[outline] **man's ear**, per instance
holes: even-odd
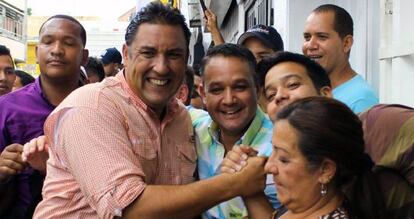
[[[330,182],[333,178],[334,177],[337,170],[337,168],[336,164],[333,160],[326,158],[322,161],[322,163],[319,170],[320,171],[319,182],[319,183],[324,184],[326,184]]]
[[[206,96],[205,89],[204,85],[205,86],[203,82],[198,88],[198,91],[202,100],[205,106],[206,102]]]
[[[125,68],[128,64],[129,60],[129,50],[127,45],[125,44],[123,44],[122,51],[123,60],[124,66]]]
[[[38,47],[36,44],[35,49],[36,63],[38,64],[39,63],[38,56]]]
[[[186,84],[182,84],[179,88],[175,96],[178,100],[180,100],[183,104],[187,105],[187,104],[189,100],[188,96],[189,92],[188,86]]]
[[[328,86],[326,86],[322,87],[319,91],[320,95],[326,97],[332,98],[333,97],[332,92],[332,88]]]
[[[83,49],[83,54],[81,66],[82,64],[82,66],[86,66],[88,61],[89,55],[89,50],[87,49]]]
[[[343,52],[345,53],[349,53],[352,47],[353,43],[353,37],[352,35],[348,35],[344,37],[342,41],[343,41]]]

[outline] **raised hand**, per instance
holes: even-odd
[[[26,165],[24,161],[22,160],[21,155],[23,150],[23,146],[20,144],[12,144],[10,145],[9,145],[4,149],[0,155],[0,182],[6,180],[10,177],[14,175],[18,174],[24,169]]]
[[[23,161],[28,162],[31,167],[43,173],[47,172],[46,171],[46,162],[49,157],[48,152],[48,147],[47,140],[44,136],[40,136],[38,137],[33,139],[29,142],[24,145],[22,156],[21,156]]]
[[[259,193],[263,193],[265,187],[266,175],[264,170],[264,166],[267,160],[266,157],[257,156],[255,157],[251,157],[247,159],[245,167],[240,171],[236,173],[232,174],[237,177],[236,183],[232,186],[239,191],[239,195],[243,197],[249,197],[255,195]]]
[[[248,146],[244,145],[239,145],[241,146],[234,146],[231,151],[227,152],[226,156],[221,164],[221,172],[224,173],[234,173],[239,171],[248,163],[246,162],[248,157],[256,156],[258,152],[252,148]]]

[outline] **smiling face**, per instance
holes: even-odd
[[[183,31],[181,27],[177,25],[156,24],[143,23],[139,27],[133,41],[130,46],[123,45],[123,54],[125,65],[125,75],[127,82],[134,93],[142,99],[144,103],[157,113],[157,116],[161,114],[168,102],[175,94],[182,83],[185,72],[187,60],[187,51],[186,43]]]
[[[13,62],[10,56],[8,55],[0,55],[0,96],[1,96],[8,93],[12,90],[13,84],[16,78],[16,76],[14,72],[14,67]]]
[[[276,113],[282,108],[293,101],[307,97],[320,95],[316,89],[312,81],[309,76],[305,67],[297,63],[293,62],[283,62],[274,66],[267,72],[265,80],[265,96],[268,102],[267,107],[267,112],[271,120],[275,121]],[[330,94],[330,87],[325,87],[322,89],[328,89]]]
[[[45,77],[66,81],[69,78],[74,78],[78,79],[80,75],[80,66],[86,64],[88,55],[88,51],[84,49],[81,37],[81,29],[79,25],[72,21],[62,18],[53,18],[44,24],[40,33],[38,46],[36,48],[36,55],[40,68],[41,74]]]
[[[317,62],[325,69],[328,74],[338,70],[338,68],[348,62],[349,54],[352,44],[352,36],[350,35],[346,36],[342,39],[334,29],[334,20],[335,18],[334,13],[329,11],[329,12],[312,13],[307,19],[305,23],[304,38],[302,49],[303,54],[309,57]]]
[[[255,115],[257,107],[257,88],[251,70],[246,61],[245,61],[237,57],[216,56],[211,58],[205,66],[204,75],[204,89],[201,89],[206,108],[214,121],[217,122],[222,132],[234,136],[241,136],[247,128]]]
[[[265,167],[266,172],[273,175],[277,190],[277,196],[279,201],[290,210],[298,211],[299,212],[307,209],[315,203],[320,197],[319,169],[311,171],[309,167],[309,163],[303,155],[299,148],[300,133],[286,120],[278,120],[275,125],[272,138],[273,146],[273,151],[266,164]]]

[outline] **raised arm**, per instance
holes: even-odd
[[[205,21],[207,29],[211,32],[211,35],[215,46],[225,43],[225,42],[222,36],[218,27],[216,15],[209,9],[208,9],[204,12],[205,14]]]

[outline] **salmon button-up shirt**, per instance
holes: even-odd
[[[48,118],[45,125],[45,133],[50,143],[49,153],[50,157],[47,163],[47,174],[43,189],[43,200],[36,208],[34,218],[106,218],[121,217],[123,209],[132,203],[144,190],[147,185],[171,185],[186,184],[194,181],[194,174],[196,166],[196,155],[194,145],[194,139],[190,116],[183,106],[178,104],[175,99],[168,103],[166,115],[161,122],[154,113],[127,85],[122,71],[114,77],[108,78],[100,83],[88,85],[73,92],[56,108]]]

